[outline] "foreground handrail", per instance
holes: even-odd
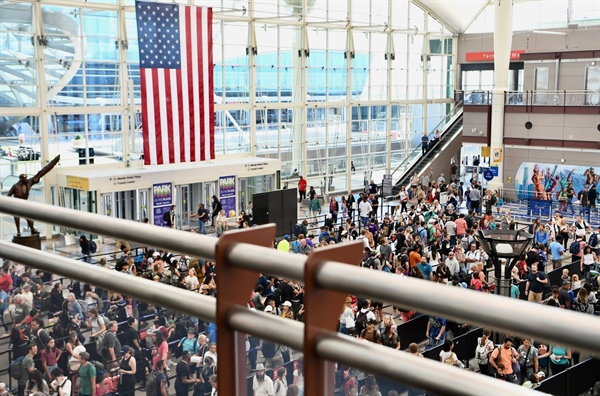
[[[442,364],[433,360],[420,358],[376,344],[357,340],[347,336],[328,331],[322,331],[316,345],[316,350],[321,358],[343,363],[367,371],[384,375],[409,385],[449,395],[479,395],[493,392],[499,394],[524,395],[538,395],[538,392],[465,370]],[[6,242],[0,240],[0,250],[4,257],[57,274],[69,277],[117,291],[210,321],[216,321],[216,299],[141,278],[96,267],[68,258]],[[235,307],[228,312],[228,324],[234,329],[301,350],[303,346],[304,324],[268,314],[252,311],[244,307]],[[435,381],[431,381],[431,373],[435,373]]]
[[[198,257],[215,260],[215,249],[217,241],[214,237],[167,228],[162,228],[151,225],[128,220],[118,219],[106,216],[17,199],[0,196],[0,212],[8,213],[12,215],[43,221],[52,224],[65,226],[98,234],[118,237],[141,246],[153,246],[167,248],[174,252],[185,253]]]
[[[499,394],[540,394],[539,392],[529,390],[473,372],[456,368],[448,365],[441,370],[441,364],[435,360],[420,358],[403,351],[397,351],[391,348],[330,331],[320,331],[315,350],[321,358],[342,363],[371,372],[376,372],[390,378],[400,379],[404,384],[420,388],[425,388],[439,394],[450,395],[464,395]],[[299,322],[294,322],[267,314],[260,313],[237,307],[230,313],[228,324],[237,329],[299,349],[302,347],[302,333],[304,325]],[[431,378],[431,373],[435,373],[435,382]]]
[[[402,277],[340,263],[326,262],[319,272],[318,282],[321,287],[368,296],[466,323],[487,326],[507,332],[561,344],[600,355],[600,346],[597,342],[600,331],[600,318],[533,304],[529,302],[510,300],[510,303],[503,297],[454,288],[410,278]],[[43,204],[0,196],[0,210],[7,213],[14,214],[58,224],[131,239],[150,245],[157,245],[183,253],[210,258],[215,256],[214,246],[218,239],[171,229],[158,228],[125,220],[111,218]],[[248,244],[239,243],[231,247],[230,258],[236,266],[297,280],[304,281],[305,256],[282,252]],[[6,257],[4,246],[9,244],[2,243],[0,253]],[[71,271],[67,276],[78,277]],[[138,234],[128,234],[127,229]],[[18,255],[13,260],[22,261]],[[94,267],[84,264],[88,269]],[[94,282],[92,277],[88,282]]]
[[[214,322],[216,317],[216,301],[213,297],[209,297],[186,290],[112,270],[96,266],[69,258],[7,242],[0,240],[0,250],[2,257],[56,274],[74,279],[110,290],[114,290],[160,306],[168,306],[178,311],[193,315],[205,320]]]

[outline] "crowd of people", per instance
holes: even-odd
[[[43,271],[29,269],[18,263],[5,261],[0,271],[0,302],[4,328],[11,339],[12,354],[11,375],[18,383],[19,396],[35,388],[70,395],[132,394],[136,389],[146,389],[149,394],[167,394],[173,377],[175,394],[213,395],[217,393],[217,349],[215,324],[148,304],[120,293],[73,281],[67,290],[63,290],[64,282]],[[308,220],[299,223],[294,233],[273,244],[273,248],[292,254],[307,254],[324,246],[360,239],[364,245],[364,253],[356,262],[364,267],[398,276],[407,276],[487,293],[494,289],[494,280],[488,276],[489,258],[474,236],[478,229],[514,229],[515,223],[509,211],[502,209],[501,197],[475,182],[466,187],[453,178],[447,183],[443,174],[436,178],[429,171],[420,177],[414,174],[409,187],[399,190],[395,210],[378,218],[378,187],[373,181],[356,200],[353,195],[329,202],[329,211],[318,233],[310,233]],[[519,297],[516,283],[525,281],[528,300],[593,314],[596,303],[599,227],[596,231],[579,216],[570,225],[560,212],[554,218],[544,222],[536,220],[529,229],[535,239],[534,246],[512,266],[513,284],[510,297]],[[550,373],[556,374],[570,360],[575,361],[577,354],[558,345],[544,346],[523,339],[515,349],[515,340],[507,336],[499,348],[490,341],[490,330],[484,330],[477,355],[480,373],[532,387]],[[213,262],[153,249],[136,252],[125,242],[118,240],[119,251],[114,266],[103,256],[97,265],[105,268],[190,290],[211,297],[217,297],[216,266]],[[339,332],[372,342],[418,354],[422,347],[416,344],[405,346],[400,343],[401,324],[418,314],[409,308],[394,306],[385,314],[383,302],[364,296],[348,295],[339,315]],[[273,396],[303,394],[302,362],[294,357],[295,352],[284,345],[275,345],[250,335],[247,339],[249,368],[254,394]],[[248,308],[302,322],[304,311],[302,283],[261,273],[248,302]],[[453,351],[452,338],[468,332],[471,326],[431,315],[424,330],[425,350],[441,346],[440,361],[459,366],[464,364]],[[336,386],[338,394],[377,394],[377,379],[367,373],[339,365]],[[564,274],[559,285],[549,285],[545,269],[550,260],[557,269],[568,253],[580,264],[579,273]],[[92,251],[87,238],[80,239],[84,259],[91,262]],[[241,213],[237,222],[240,228],[251,226],[251,216]],[[312,209],[318,199],[311,186],[306,192]],[[144,329],[136,318],[152,318],[153,326]],[[197,215],[200,219],[209,217],[209,212],[200,206]],[[510,361],[521,363],[521,376],[513,370]],[[448,203],[440,205],[440,193],[448,193]],[[410,389],[410,395],[420,394],[419,390]],[[549,287],[551,292],[548,298],[543,294]],[[359,222],[353,222],[355,210]],[[468,210],[460,209],[464,201]]]

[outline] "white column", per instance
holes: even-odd
[[[490,136],[491,156],[491,163],[498,165],[498,176],[488,183],[488,188],[495,189],[502,188],[503,184],[503,164],[494,160],[494,152],[501,150],[503,155],[504,146],[503,143],[504,119],[504,93],[508,88],[508,82],[510,57],[512,38],[513,0],[499,0],[494,3],[495,11],[494,50],[494,78],[495,84],[492,94],[492,116]]]

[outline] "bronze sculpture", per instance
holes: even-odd
[[[8,193],[8,197],[13,196],[16,198],[28,200],[31,187],[39,182],[41,178],[53,169],[60,159],[60,155],[58,155],[35,175],[31,178],[28,179],[26,174],[19,175],[19,181],[13,185]],[[26,219],[32,235],[36,234],[40,233],[34,228],[34,224],[32,220]],[[15,216],[14,219],[17,230],[17,236],[20,236],[20,218]]]

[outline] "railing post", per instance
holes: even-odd
[[[219,358],[217,364],[218,373],[234,373],[233,378],[229,377],[224,381],[219,381],[219,391],[225,395],[247,396],[246,370],[246,359],[245,340],[242,333],[238,333],[227,325],[227,316],[231,307],[246,305],[249,300],[250,292],[255,286],[259,276],[258,272],[235,267],[231,263],[228,257],[230,248],[237,243],[246,243],[266,247],[270,247],[275,235],[276,227],[272,224],[228,232],[222,235],[216,245],[216,263],[219,273],[216,278],[218,294],[217,305],[217,316],[216,320],[219,351]]]
[[[356,266],[356,260],[361,254],[364,245],[360,240],[350,243],[345,243],[319,249],[312,252],[308,257],[305,263],[305,270],[304,303],[305,307],[304,322],[304,345],[305,395],[326,395],[332,392],[334,385],[334,380],[331,369],[325,374],[326,361],[318,357],[316,353],[316,341],[321,330],[325,329],[337,331],[340,316],[347,293],[323,289],[318,286],[317,277],[319,269],[326,260],[334,260]]]

